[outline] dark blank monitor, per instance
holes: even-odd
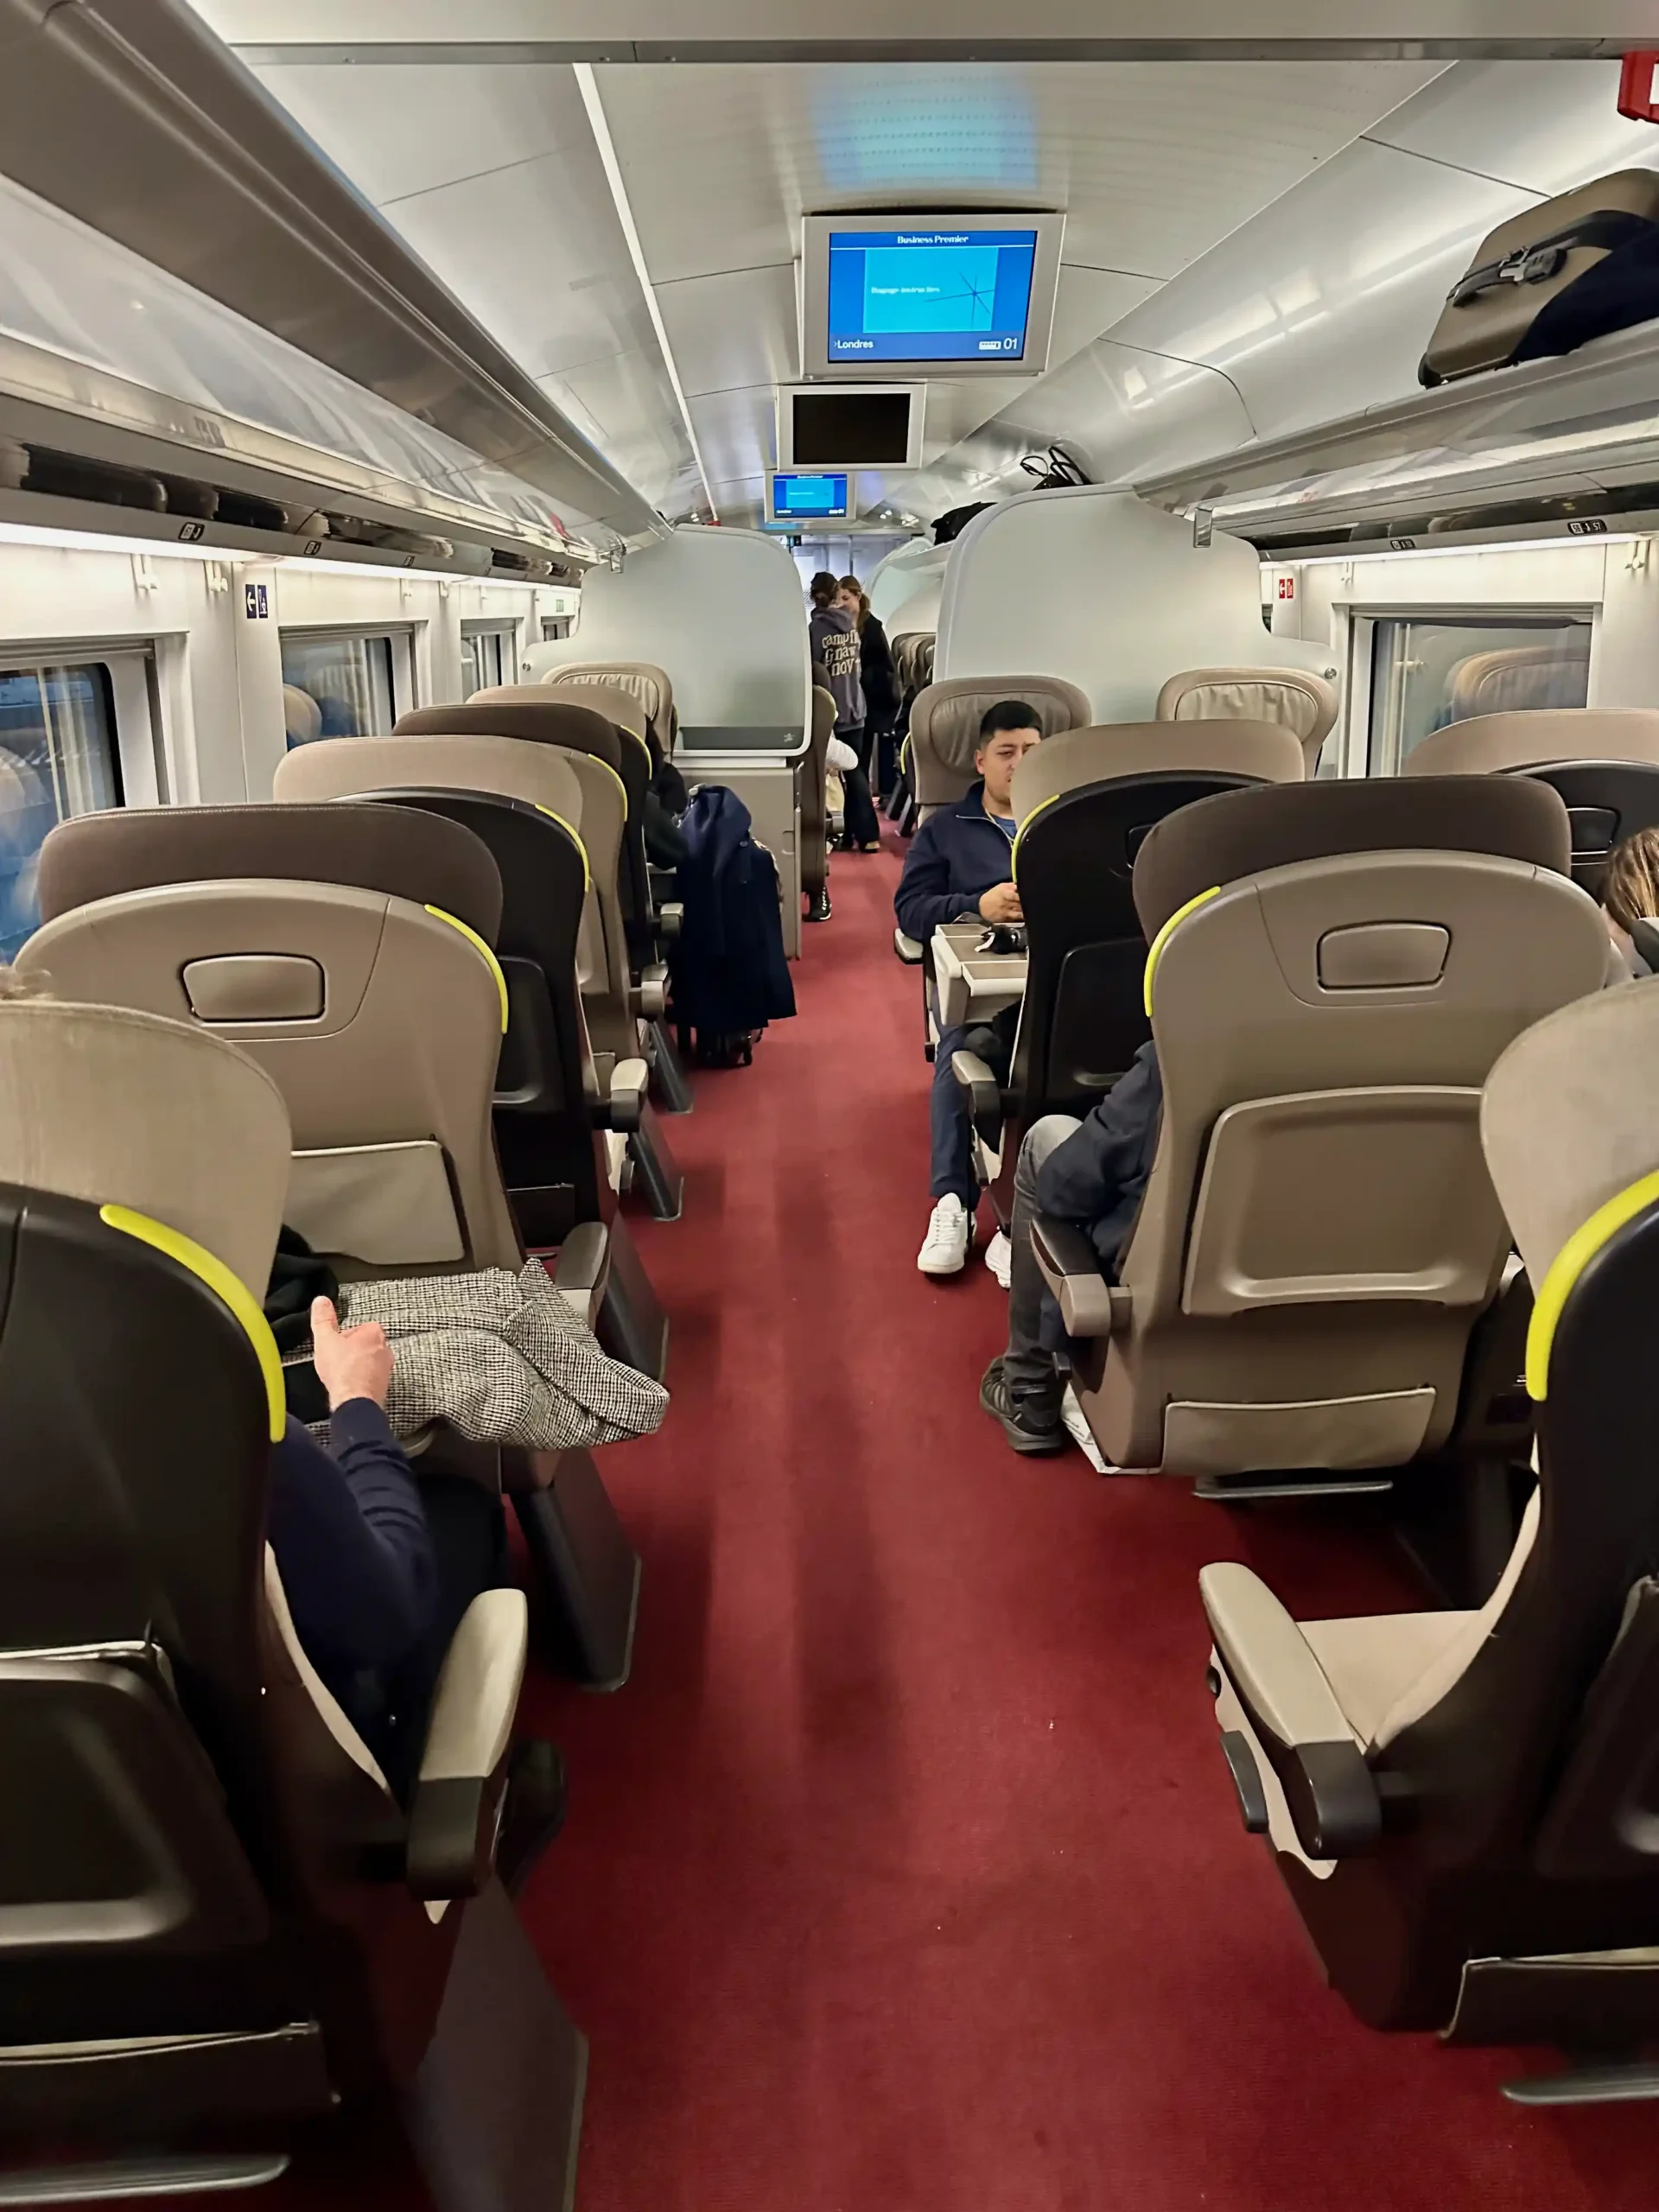
[[[912,391],[828,388],[786,391],[782,396],[788,420],[780,425],[780,446],[787,446],[789,467],[805,470],[898,469],[916,466],[919,454],[919,405]]]

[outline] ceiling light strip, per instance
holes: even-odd
[[[711,520],[719,521],[719,515],[695,426],[646,263],[601,97],[593,65],[586,60],[571,64],[613,201],[702,482]]]

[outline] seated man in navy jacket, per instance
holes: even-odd
[[[1147,1041],[1115,1086],[1083,1122],[1066,1115],[1046,1116],[1031,1126],[1021,1147],[1014,1183],[1007,1347],[982,1377],[979,1402],[1001,1424],[1013,1449],[1023,1454],[1056,1453],[1066,1445],[1060,1408],[1066,1381],[1059,1361],[1066,1345],[1058,1311],[1038,1266],[1028,1234],[1033,1214],[1049,1215],[1079,1226],[1090,1235],[1108,1281],[1116,1282],[1119,1259],[1135,1221],[1156,1152],[1161,1119],[1161,1077],[1154,1043]]]
[[[919,830],[907,855],[893,906],[901,931],[925,945],[941,924],[978,918],[988,925],[1019,924],[1023,915],[1013,877],[1012,849],[1016,830],[1009,796],[1014,771],[1041,735],[1034,710],[1024,702],[1005,701],[991,708],[982,719],[975,765],[981,779],[959,804],[933,811]],[[979,1187],[972,1152],[971,1119],[967,1096],[951,1072],[951,1055],[964,1047],[965,1028],[944,1028],[937,1044],[931,1102],[931,1217],[917,1265],[924,1274],[943,1277],[962,1271],[971,1245]]]

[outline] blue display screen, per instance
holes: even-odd
[[[845,518],[848,514],[848,476],[843,474],[791,474],[779,473],[773,475],[773,512],[779,521],[801,519],[820,520]]]
[[[1024,359],[1038,235],[1033,229],[932,230],[923,227],[882,232],[832,232],[830,236],[827,348],[829,361],[886,361],[897,363],[996,359],[1016,362]]]

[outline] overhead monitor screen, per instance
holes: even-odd
[[[1055,212],[934,210],[806,215],[803,218],[802,379],[865,380],[1038,375],[1048,365],[1065,217]]]
[[[889,365],[981,359],[1024,364],[1039,238],[1036,228],[938,229],[924,226],[883,230],[830,231],[827,352],[830,365],[876,361]]]
[[[773,518],[779,522],[842,520],[849,516],[849,477],[844,474],[819,473],[807,474],[775,473],[772,479],[772,505]]]

